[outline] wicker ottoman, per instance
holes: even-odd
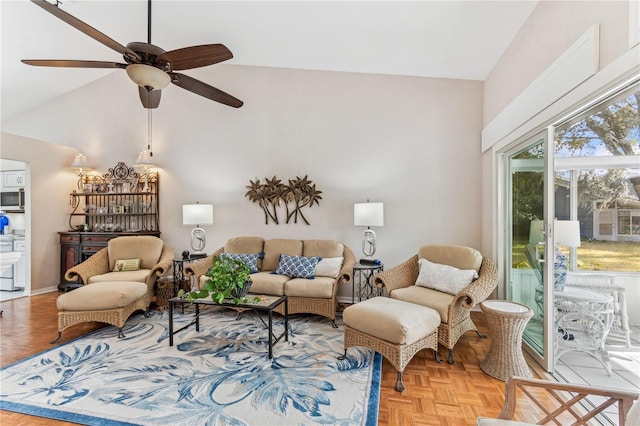
[[[58,318],[58,338],[50,343],[55,343],[59,341],[63,330],[71,326],[85,322],[101,322],[110,324],[118,327],[118,337],[125,337],[121,329],[130,315],[137,310],[143,310],[147,316],[147,309],[150,303],[146,284],[139,282],[124,282],[100,282],[89,284],[58,296],[57,300]]]
[[[385,297],[375,297],[347,307],[344,311],[343,316],[345,325],[344,336],[345,353],[338,359],[345,359],[349,346],[365,346],[379,353],[389,360],[398,372],[395,389],[402,393],[406,388],[402,381],[402,372],[414,355],[422,349],[429,348],[434,350],[436,362],[441,362],[437,353],[438,338],[437,331],[440,324],[440,316],[435,310],[419,305]]]

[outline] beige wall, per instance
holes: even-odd
[[[600,24],[600,69],[604,68],[628,50],[629,1],[570,1],[542,0],[537,6],[485,81],[484,86],[483,121],[485,127],[583,34],[594,24]]]
[[[18,136],[2,133],[0,137],[0,154],[2,158],[26,162],[27,188],[26,234],[31,261],[31,293],[36,294],[46,289],[55,289],[59,282],[60,258],[57,232],[68,230],[69,192],[76,187],[77,177],[68,167],[78,150],[73,148]]]
[[[189,227],[182,226],[181,204],[205,201],[214,205],[214,225],[206,226],[209,253],[227,239],[239,235],[259,235],[267,237],[326,238],[343,241],[360,257],[362,228],[353,227],[353,203],[369,200],[385,202],[385,227],[375,228],[378,238],[377,256],[390,268],[416,253],[418,246],[429,243],[452,243],[481,248],[481,167],[480,134],[482,122],[482,82],[248,67],[221,64],[189,73],[242,99],[246,103],[240,110],[222,106],[172,86],[163,91],[160,108],[153,113],[153,154],[161,169],[161,229],[164,240],[178,253],[189,247]],[[78,147],[101,172],[121,161],[131,164],[147,142],[147,112],[140,106],[136,89],[120,70],[96,82],[2,125],[4,131]],[[297,224],[265,225],[262,211],[243,196],[250,180],[275,176],[283,180],[306,175],[323,191],[320,205],[304,211],[312,225]],[[56,203],[67,206],[67,187]],[[66,229],[64,215],[53,231]]]

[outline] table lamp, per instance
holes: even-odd
[[[191,246],[194,251],[191,256],[198,255],[203,256],[203,251],[206,245],[206,234],[204,229],[200,228],[200,225],[208,225],[213,224],[213,206],[210,204],[187,204],[183,205],[183,225],[197,225],[191,232]]]
[[[376,263],[372,256],[375,254],[376,248],[376,236],[374,231],[369,228],[372,226],[384,226],[384,210],[382,202],[371,203],[367,201],[366,203],[354,203],[354,226],[367,226],[367,229],[363,232],[362,241],[362,250],[365,257],[361,262],[368,263]]]
[[[563,290],[564,288],[568,268],[566,255],[556,248],[559,246],[567,246],[573,248],[581,246],[580,237],[579,221],[563,220],[554,220],[554,285],[556,290]],[[571,259],[575,259],[574,255]]]

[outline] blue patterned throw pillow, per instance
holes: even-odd
[[[256,253],[250,254],[243,254],[225,253],[221,253],[219,258],[225,259],[225,258],[242,261],[250,269],[250,273],[258,273],[257,261],[260,256],[261,255]]]
[[[279,263],[276,269],[273,273],[276,274],[283,275],[295,278],[301,278],[314,279],[315,268],[321,258],[316,256],[317,257],[292,256],[281,254],[280,257]]]

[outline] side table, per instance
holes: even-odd
[[[190,290],[190,285],[188,290],[185,285],[184,268],[184,263],[189,263],[195,261],[200,260],[206,257],[206,255],[200,255],[196,257],[186,257],[181,258],[173,259],[173,273],[174,291],[172,297],[176,297],[178,292],[181,288],[185,288],[185,291]]]
[[[486,300],[481,303],[480,307],[485,316],[492,340],[488,354],[479,366],[483,371],[494,378],[505,381],[512,376],[534,377],[524,357],[522,349],[522,334],[529,319],[533,316],[533,312],[528,306],[514,302],[499,300]]]
[[[371,264],[358,262],[354,265],[353,270],[352,293],[352,304],[355,303],[355,286],[358,285],[358,301],[362,301],[363,297],[367,299],[374,296],[378,296],[382,295],[382,289],[375,289],[371,281],[373,275],[383,271],[384,267],[384,263],[375,264]]]

